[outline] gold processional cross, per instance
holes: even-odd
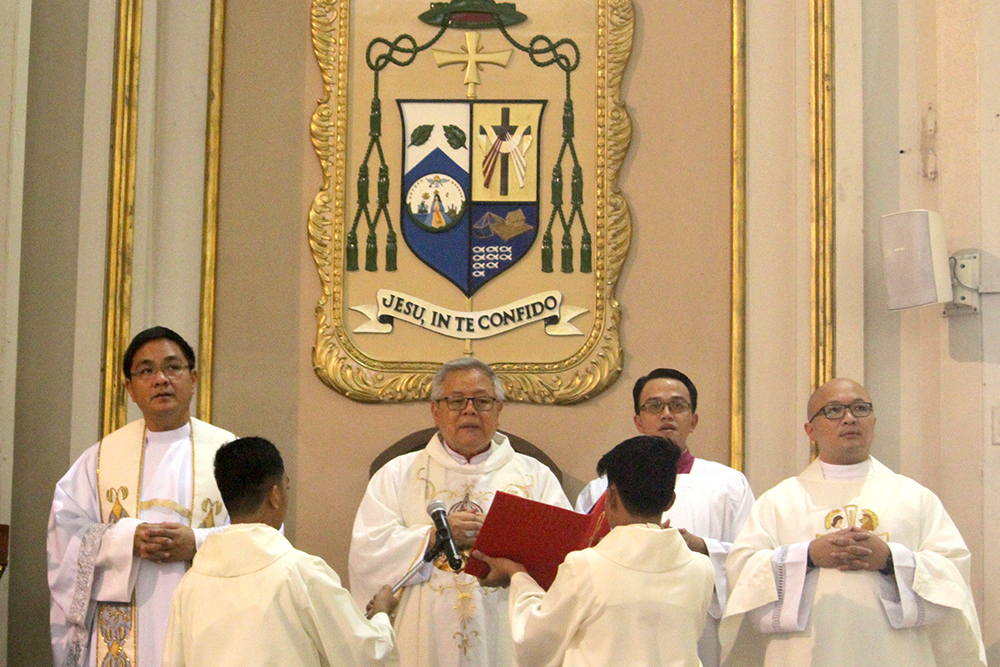
[[[462,52],[454,52],[432,49],[436,64],[439,67],[454,64],[465,64],[465,77],[464,82],[467,86],[467,97],[474,100],[477,96],[476,88],[480,83],[479,72],[484,64],[492,64],[506,67],[514,49],[495,52],[482,52],[479,32],[465,32],[466,44]]]

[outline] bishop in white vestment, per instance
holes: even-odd
[[[731,591],[722,629],[725,665],[928,665],[957,666],[986,664],[979,623],[969,587],[970,551],[936,495],[914,481],[890,470],[869,455],[876,420],[865,388],[849,380],[836,379],[819,388],[810,401],[806,431],[817,444],[820,456],[797,477],[784,481],[758,499],[748,523],[733,546],[728,565]]]
[[[374,474],[355,517],[349,561],[350,589],[359,605],[370,599],[382,584],[398,582],[421,559],[436,534],[426,506],[433,500],[445,501],[452,535],[465,560],[497,490],[568,508],[570,507],[558,480],[546,466],[535,459],[514,452],[506,436],[496,432],[503,395],[498,379],[489,367],[474,359],[460,359],[441,366],[432,383],[432,413],[439,430],[424,449],[395,458]],[[401,666],[438,667],[501,667],[512,664],[506,590],[482,587],[474,576],[450,570],[443,557],[425,566],[403,588],[395,623]]]

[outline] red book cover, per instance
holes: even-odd
[[[485,518],[474,548],[490,556],[507,558],[523,564],[534,580],[546,590],[550,587],[559,567],[569,552],[594,546],[610,530],[604,511],[604,495],[589,513],[584,514],[498,491]],[[470,556],[464,572],[480,578],[489,572],[488,565]]]

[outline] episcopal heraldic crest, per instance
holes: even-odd
[[[314,119],[314,142],[329,179],[314,204],[310,220],[311,240],[325,290],[317,311],[319,328],[314,361],[320,378],[346,395],[363,401],[426,399],[432,372],[445,359],[474,354],[497,367],[511,400],[570,403],[596,394],[616,378],[621,365],[614,286],[629,239],[627,207],[612,187],[627,141],[609,156],[618,126],[627,139],[627,116],[610,117],[631,39],[631,3],[600,0],[579,1],[581,15],[549,26],[529,16],[545,4],[488,0],[452,0],[421,5],[407,0],[376,10],[365,5],[317,1],[314,5],[314,42],[331,97],[336,88],[336,114],[322,102]],[[608,26],[609,4],[621,12],[619,25]],[[548,36],[544,30],[564,28],[568,34]],[[575,96],[586,101],[579,113]]]
[[[520,260],[534,244],[538,227],[538,144],[539,122],[546,101],[490,102],[463,102],[399,100],[404,130],[401,230],[407,245],[419,259],[449,280],[467,296]]]

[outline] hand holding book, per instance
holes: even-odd
[[[559,566],[569,552],[593,546],[610,530],[604,512],[604,497],[599,500],[588,515],[502,492],[497,492],[475,544],[475,550],[490,557],[507,559],[520,566],[541,586],[547,590],[554,579]],[[490,567],[474,552],[467,562],[464,572],[485,580],[483,585],[491,585]],[[504,573],[509,578],[505,565],[500,565],[504,572],[498,579],[502,581]]]

